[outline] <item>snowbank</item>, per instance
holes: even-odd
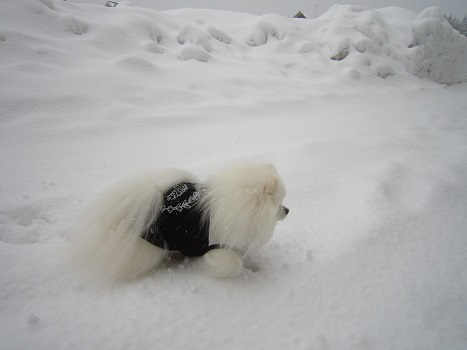
[[[453,31],[451,26],[438,8],[432,7],[421,12],[413,23],[414,39],[414,45],[421,48],[423,58],[415,68],[414,74],[421,77],[425,77],[436,82],[450,84],[465,82],[467,75],[467,38],[456,31]]]
[[[0,1],[0,294],[0,349],[9,349],[235,349],[466,349],[467,305],[467,215],[467,153],[467,84],[449,85],[466,81],[465,39],[450,29],[435,8],[418,14],[398,8],[375,9],[338,5],[316,20],[290,19],[275,15],[256,16],[229,12],[184,10],[157,12],[122,2],[115,8],[53,0]],[[278,224],[273,240],[247,263],[253,269],[234,280],[212,280],[201,275],[190,259],[172,261],[153,274],[127,284],[102,290],[80,278],[64,253],[80,213],[102,188],[136,170],[155,167],[180,167],[199,175],[201,179],[228,163],[244,158],[275,162],[289,190],[285,203],[291,210],[287,220]]]
[[[50,0],[38,1],[26,1],[18,5],[4,3],[4,14],[10,8],[11,16],[4,16],[1,40],[12,56],[3,57],[4,63],[17,63],[16,45],[22,54],[29,56],[27,69],[44,69],[52,64],[84,64],[76,61],[83,50],[89,51],[99,50],[117,59],[112,63],[126,65],[128,69],[148,70],[155,67],[157,61],[176,58],[182,61],[193,60],[208,62],[213,59],[219,63],[260,66],[285,74],[302,75],[305,79],[316,70],[325,71],[329,74],[345,74],[356,79],[370,74],[385,78],[389,76],[411,74],[445,84],[459,83],[467,80],[467,39],[452,29],[438,8],[429,8],[417,15],[405,9],[391,8],[376,10],[364,7],[336,5],[316,20],[291,19],[275,15],[254,16],[245,14],[214,11],[196,11],[186,10],[159,12],[134,7],[132,3],[124,1],[115,8],[57,3]],[[25,48],[21,38],[35,43],[35,47]],[[132,52],[138,57],[126,57],[126,52]],[[294,54],[300,54],[301,58],[293,57],[294,63],[289,62]],[[166,55],[164,59],[155,57],[151,54]]]

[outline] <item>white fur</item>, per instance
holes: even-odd
[[[206,253],[200,260],[199,265],[204,273],[212,277],[231,277],[239,275],[243,269],[243,262],[239,255],[232,250],[224,249],[215,249]]]
[[[210,243],[218,243],[233,247],[245,253],[258,248],[268,242],[272,236],[277,219],[276,217],[285,194],[285,188],[274,166],[270,165],[244,165],[230,168],[212,177],[207,183],[209,190],[204,199],[206,208],[210,208]]]
[[[181,170],[170,169],[145,171],[119,182],[105,191],[85,213],[78,227],[77,238],[72,242],[73,254],[83,267],[100,280],[108,280],[112,281],[132,278],[156,268],[167,255],[166,251],[147,242],[140,237],[156,219],[160,211],[164,193],[175,184],[182,182],[198,182],[194,176]],[[207,190],[201,204],[205,220],[210,220],[209,244],[221,244],[231,248],[211,250],[200,259],[200,265],[205,273],[211,276],[222,277],[239,275],[243,268],[242,256],[267,243],[272,236],[277,218],[281,219],[285,216],[281,202],[285,195],[285,189],[273,165],[251,165],[232,168],[214,176],[206,182]]]

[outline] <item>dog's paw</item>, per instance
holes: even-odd
[[[243,262],[241,258],[234,252],[230,250],[224,249],[213,249],[204,255],[201,259],[201,267],[204,273],[212,277],[233,277],[238,276],[242,272],[243,268]]]

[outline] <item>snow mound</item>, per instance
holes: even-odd
[[[420,48],[420,56],[418,60],[418,64],[413,72],[416,76],[424,77],[439,83],[452,84],[464,82],[467,80],[467,38],[454,30],[445,18],[439,8],[431,7],[421,12],[417,18],[413,23],[414,41],[414,47]]]
[[[28,0],[18,5],[5,5],[7,11],[11,7],[12,16],[5,16],[0,33],[1,42],[5,48],[9,47],[11,52],[1,59],[4,64],[18,62],[18,53],[32,50],[28,42],[35,41],[35,63],[40,61],[47,65],[54,62],[75,64],[72,59],[78,55],[78,50],[94,50],[98,48],[110,56],[125,56],[129,50],[141,57],[141,61],[156,62],[162,58],[150,55],[155,53],[183,61],[194,59],[202,63],[235,61],[239,65],[248,64],[273,71],[307,78],[319,71],[357,79],[367,76],[387,77],[413,75],[448,85],[467,81],[467,39],[452,29],[438,8],[429,8],[418,15],[407,10],[395,7],[378,10],[360,6],[336,5],[316,20],[298,20],[275,15],[254,16],[245,14],[203,10],[194,11],[186,10],[159,12],[135,7],[129,2],[123,2],[116,8],[94,8],[90,5],[76,5],[63,2]],[[18,26],[18,11],[27,22],[28,26]],[[14,36],[29,37],[28,41],[15,41]],[[42,53],[39,59],[37,51]]]
[[[408,73],[440,83],[449,84],[456,84],[467,80],[467,38],[461,35],[451,27],[438,8],[434,7],[425,10],[417,16],[409,11],[395,7],[379,10],[375,10],[365,7],[336,5],[316,21],[320,23],[320,37],[315,39],[319,46],[323,48],[322,52],[332,59],[340,61],[346,59],[359,71],[368,71],[383,78],[396,74],[404,74]]]

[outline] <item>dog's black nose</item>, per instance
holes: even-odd
[[[283,210],[286,216],[287,214],[288,216],[289,210],[287,207],[283,207]]]

